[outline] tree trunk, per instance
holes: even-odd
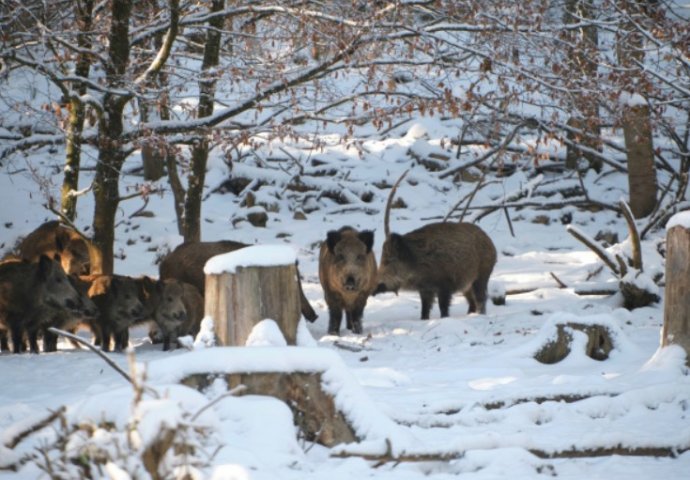
[[[644,40],[642,34],[636,30],[635,22],[642,22],[645,4],[625,1],[620,2],[621,11],[628,15],[629,20],[617,34],[616,47],[619,64],[630,73],[622,77],[624,92],[629,85],[635,85],[638,90],[630,90],[630,99],[624,102],[621,119],[627,155],[630,204],[631,210],[635,218],[642,218],[652,213],[656,205],[657,183],[649,105],[643,103],[645,80],[641,77],[639,64],[644,61]]]
[[[95,202],[93,224],[94,230],[92,267],[92,273],[112,274],[114,270],[114,239],[115,219],[119,202],[119,178],[126,155],[121,148],[121,136],[123,132],[123,112],[129,98],[115,93],[107,93],[104,97],[104,113],[99,122],[99,157],[94,182],[94,198]],[[129,23],[133,0],[114,0],[112,4],[112,20],[109,35],[109,67],[106,73],[106,78],[110,87],[115,90],[123,86],[130,53],[129,36]]]
[[[191,165],[184,208],[184,222],[183,235],[186,242],[201,240],[201,208],[206,169],[209,151],[209,141],[205,138],[193,145],[191,157]],[[221,33],[225,20],[223,16],[214,16],[209,21],[199,84],[199,92],[198,119],[212,115],[214,107],[216,78],[215,74],[210,72],[218,65],[219,60]],[[211,12],[218,12],[224,10],[225,0],[212,0]]]
[[[690,292],[690,229],[678,225],[668,229],[666,245],[667,249],[665,277],[666,283],[665,294],[664,321],[661,334],[661,346],[676,344],[684,348],[690,359],[690,295],[687,293]]]
[[[78,190],[82,140],[85,115],[85,106],[81,99],[76,97],[86,94],[87,90],[84,85],[79,84],[75,90],[75,95],[69,101],[70,109],[68,129],[66,137],[66,155],[63,184],[61,191],[61,213],[71,221],[75,221],[76,215],[77,197],[71,193]],[[93,20],[93,8],[94,0],[85,0],[76,4],[76,13],[78,29],[77,38],[77,44],[80,50],[77,56],[75,72],[77,77],[88,78],[91,64],[89,56],[85,52],[91,50],[92,44],[91,39]]]
[[[654,160],[654,152],[649,107],[645,105],[627,105],[623,114],[623,127],[625,143],[627,151],[629,191],[631,211],[636,218],[643,218],[652,213],[657,203],[657,192],[658,188]]]
[[[159,144],[155,139],[146,139],[142,141],[141,152],[144,180],[151,181],[156,181],[164,176],[164,169],[166,153],[164,146]]]
[[[296,266],[292,264],[267,267],[238,267],[235,273],[212,274],[206,276],[205,297],[205,313],[213,318],[217,336],[222,344],[228,346],[244,346],[249,335],[256,324],[265,319],[275,320],[288,344],[296,345],[297,325],[300,319],[300,298]]]
[[[91,264],[91,273],[108,274],[114,273],[114,239],[115,221],[119,203],[119,177],[121,168],[124,161],[124,154],[117,147],[109,149],[101,148],[99,154],[99,159],[94,182],[94,198],[95,202],[93,224],[94,231]]]
[[[593,25],[583,27],[568,35],[572,48],[568,50],[566,63],[572,79],[583,79],[586,83],[575,86],[572,109],[576,113],[568,120],[567,125],[580,132],[568,131],[567,136],[570,141],[566,148],[566,167],[570,169],[577,168],[579,158],[585,158],[596,171],[600,171],[602,166],[602,160],[591,152],[579,149],[576,144],[581,144],[589,149],[597,151],[601,151],[600,132],[600,121],[598,109],[598,100],[592,96],[583,92],[589,91],[588,85],[596,80],[597,71],[598,35],[597,27]],[[585,19],[593,18],[592,0],[567,0],[565,6],[564,23],[580,23]]]

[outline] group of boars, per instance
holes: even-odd
[[[54,220],[43,224],[21,241],[15,255],[0,262],[0,349],[9,352],[9,339],[14,353],[30,352],[38,354],[41,337],[44,351],[57,351],[57,337],[49,327],[73,332],[82,327],[90,328],[94,343],[104,351],[122,351],[128,347],[130,327],[148,323],[151,342],[162,343],[163,351],[178,346],[178,338],[198,333],[204,312],[204,265],[211,257],[243,248],[249,245],[233,241],[195,242],[182,243],[159,263],[159,278],[96,274],[89,273],[90,242],[76,231]],[[436,297],[442,317],[448,317],[452,294],[463,292],[469,306],[468,313],[485,313],[489,278],[496,262],[496,249],[490,237],[478,226],[468,223],[431,223],[405,234],[391,233],[388,226],[392,194],[386,207],[384,225],[386,235],[378,267],[373,249],[374,231],[344,227],[328,232],[320,248],[319,275],[329,313],[328,334],[339,335],[344,311],[346,327],[354,333],[362,333],[362,318],[369,296],[384,292],[418,291],[421,299],[421,319],[428,319]],[[318,317],[304,295],[300,283],[301,314],[312,323]]]

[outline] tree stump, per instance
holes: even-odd
[[[664,320],[661,337],[661,346],[676,344],[684,348],[690,358],[690,229],[682,224],[690,225],[690,212],[683,212],[672,217],[667,226],[665,281],[666,282],[665,293]]]
[[[281,246],[253,246],[211,258],[206,264],[205,305],[205,314],[214,318],[215,331],[220,343],[227,346],[244,346],[247,339],[254,326],[262,320],[269,318],[276,322],[289,345],[296,345],[297,327],[300,317],[300,302],[295,253],[291,247]]]
[[[359,440],[343,414],[336,407],[333,396],[323,391],[322,387],[321,372],[254,372],[250,373],[231,373],[214,375],[204,374],[194,374],[183,379],[181,383],[198,390],[202,391],[214,382],[217,377],[224,377],[229,389],[243,384],[247,389],[241,395],[262,395],[271,396],[283,401],[292,410],[294,422],[306,440],[330,447],[343,443],[351,443]]]

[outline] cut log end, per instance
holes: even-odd
[[[588,340],[585,351],[586,355],[595,360],[602,361],[607,359],[614,345],[610,331],[604,325],[589,325],[573,323],[561,324],[557,326],[557,336],[555,340],[546,344],[535,354],[534,358],[541,363],[552,364],[559,362],[568,356],[571,351],[571,346],[573,339],[570,331],[575,330],[583,332],[588,336]]]

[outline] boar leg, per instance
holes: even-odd
[[[25,352],[24,335],[24,329],[22,325],[17,322],[12,322],[11,329],[12,347],[13,353],[17,354]]]
[[[467,313],[469,314],[477,312],[477,303],[474,292],[473,288],[471,288],[464,292],[463,292],[466,299],[468,303],[468,309]]]
[[[438,300],[441,318],[449,317],[449,309],[451,302],[452,292],[445,289],[440,289],[438,292]]]
[[[159,331],[159,335],[163,344],[162,349],[163,351],[167,351],[171,349],[171,344],[175,336],[173,331],[172,333],[166,329],[161,328]]]
[[[482,314],[486,314],[487,287],[488,289],[488,277],[486,278],[478,278],[473,284],[471,289],[473,293],[475,304],[475,312]]]
[[[110,329],[106,327],[102,327],[100,333],[100,342],[101,350],[105,352],[110,351],[111,335]],[[98,336],[96,340],[98,343]]]
[[[434,298],[434,292],[430,290],[420,290],[419,295],[420,293],[421,305],[421,320],[428,320],[430,317],[431,308],[433,304]]]
[[[44,328],[43,333],[43,352],[53,352],[57,351],[57,342],[58,336]]]
[[[362,324],[363,308],[355,308],[346,312],[347,322],[348,327],[353,333],[360,334],[362,333]]]
[[[1,332],[0,330],[0,351],[4,352],[9,351],[9,341],[8,337],[7,332],[6,330],[2,330]]]
[[[36,329],[31,329],[31,331],[27,332],[27,334],[29,342],[29,348],[31,353],[38,354],[40,351],[38,345],[38,330]]]
[[[342,320],[342,308],[338,307],[329,307],[329,320],[328,333],[332,335],[339,335],[340,328]]]
[[[114,334],[114,351],[121,352],[127,348],[129,339],[129,333],[127,328],[121,331]]]

